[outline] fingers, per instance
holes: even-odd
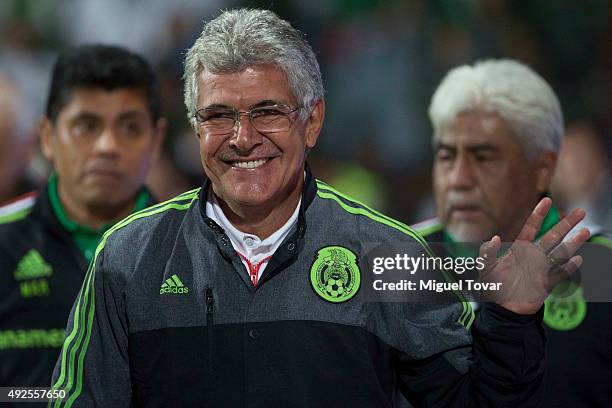
[[[574,209],[574,210],[549,230],[541,239],[538,245],[545,253],[549,252],[560,244],[573,227],[583,220],[586,214],[583,209]],[[585,241],[578,240],[573,243],[580,243],[579,247]],[[588,239],[588,229],[587,232],[587,238],[584,240]],[[585,234],[581,234],[579,238],[583,236]]]
[[[484,243],[480,246],[479,256],[484,259],[486,269],[488,269],[489,266],[496,262],[497,258],[497,254],[501,247],[501,238],[496,234],[491,240]]]
[[[495,259],[497,253],[501,247],[501,240],[499,236],[495,235],[490,241],[486,241],[481,245],[479,253],[481,257],[485,258],[491,258]]]
[[[549,282],[551,290],[555,286],[560,282],[566,279],[577,271],[583,263],[583,259],[580,255],[576,255],[563,265],[556,268],[554,270],[549,276]]]
[[[590,235],[588,228],[583,228],[569,240],[563,243],[554,249],[550,252],[549,257],[554,260],[557,265],[561,265],[568,261],[585,242],[589,239]]]
[[[534,240],[540,228],[545,217],[552,205],[552,201],[549,197],[545,197],[538,203],[524,225],[521,231],[517,237],[517,240],[532,241]]]
[[[582,264],[582,257],[572,257],[576,252],[588,239],[590,234],[587,228],[583,228],[569,240],[554,248],[547,256],[552,268],[549,272],[549,276],[550,282],[555,282],[555,284],[560,281],[567,278],[568,274],[575,272],[574,266],[576,261],[579,259]]]
[[[587,241],[590,237],[590,232],[588,228],[582,228],[565,244],[579,244],[579,247],[580,246]]]

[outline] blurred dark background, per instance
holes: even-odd
[[[15,194],[45,179],[49,168],[37,152],[36,119],[43,112],[50,68],[58,51],[69,45],[92,42],[123,45],[146,56],[158,72],[169,130],[162,155],[148,182],[161,199],[201,184],[202,174],[196,139],[188,124],[182,97],[182,66],[184,53],[201,31],[203,21],[217,15],[220,9],[245,6],[271,9],[305,33],[319,58],[326,90],[327,116],[319,143],[309,159],[317,176],[398,219],[410,223],[435,214],[430,195],[431,145],[427,109],[433,91],[448,69],[482,58],[515,58],[531,66],[551,84],[559,96],[568,128],[592,135],[577,138],[593,150],[573,158],[563,178],[554,188],[565,206],[592,199],[604,208],[601,221],[610,216],[610,179],[608,175],[612,121],[612,2],[605,0],[512,1],[508,0],[328,0],[324,1],[136,0],[1,0],[0,5],[0,164],[13,172],[4,171],[11,186],[4,195]],[[566,178],[582,172],[587,181],[572,183]],[[597,165],[593,165],[593,154],[599,154]]]

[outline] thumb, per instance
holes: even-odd
[[[488,270],[497,260],[497,254],[501,247],[501,239],[499,236],[495,235],[492,239],[483,243],[480,248],[479,256],[484,259],[485,266]]]

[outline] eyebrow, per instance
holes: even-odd
[[[467,146],[466,150],[471,153],[477,153],[490,152],[495,153],[499,151],[498,147],[492,144],[488,143],[481,143],[477,144],[472,144]],[[457,151],[457,147],[454,145],[445,144],[441,142],[436,145],[435,151],[444,150],[455,152]]]
[[[139,118],[146,117],[146,113],[145,115],[142,111],[129,111],[125,112],[122,112],[119,116],[117,120],[122,121],[122,120],[126,120],[134,118],[138,119]]]
[[[261,107],[277,105],[289,105],[286,103],[275,100],[271,100],[267,99],[269,100],[264,100],[259,102],[255,104],[250,107],[251,109]]]
[[[434,150],[437,152],[437,151],[441,150],[445,150],[456,151],[456,147],[442,143],[443,142],[438,142],[436,145]]]
[[[197,110],[203,110],[208,109],[206,110],[215,109],[235,109],[231,106],[230,106],[222,104],[211,104],[207,106],[199,109]]]
[[[80,112],[79,112],[69,120],[73,122],[80,120],[100,120],[101,116],[93,112],[86,111],[82,111]]]
[[[469,145],[467,149],[469,152],[474,153],[494,153],[498,152],[499,149],[494,145],[487,143],[482,143],[484,144]]]
[[[289,105],[286,103],[278,100],[266,99],[249,106],[249,109],[268,106],[279,105]],[[234,110],[235,107],[223,104],[215,103],[207,106],[203,108],[197,110],[202,110],[207,109],[205,110],[218,109],[227,109]]]
[[[96,121],[102,120],[102,116],[96,113],[88,111],[81,111],[70,120],[73,122],[81,120],[98,120]],[[143,112],[134,110],[130,111],[122,112],[117,119],[117,121],[123,121],[131,119],[138,119],[147,116]]]

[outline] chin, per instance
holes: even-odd
[[[123,205],[134,198],[132,195],[122,192],[118,189],[99,188],[91,191],[91,193],[86,197],[86,202],[93,207],[99,208],[100,210],[112,208]]]
[[[98,204],[100,206],[113,206],[124,201],[128,201],[109,192],[105,194],[97,194],[90,197],[88,201],[92,203]]]
[[[265,203],[272,199],[273,195],[269,193],[271,191],[265,186],[257,184],[256,185],[244,186],[239,186],[243,188],[234,189],[230,194],[224,195],[223,199],[226,201],[231,201],[242,206],[257,206]]]
[[[487,228],[480,228],[477,226],[468,226],[464,225],[454,226],[450,225],[447,229],[449,233],[455,241],[459,242],[468,243],[479,243],[491,239],[494,234],[490,232]]]
[[[266,197],[260,197],[262,196],[254,197],[250,196],[246,197],[242,196],[236,197],[229,197],[232,202],[242,207],[259,207],[267,203],[270,200]]]

